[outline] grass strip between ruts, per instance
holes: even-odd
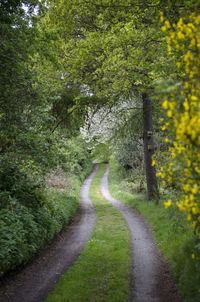
[[[130,297],[129,281],[130,271],[130,237],[124,220],[120,213],[101,195],[100,188],[101,179],[105,171],[105,165],[100,165],[100,169],[96,176],[92,182],[90,190],[90,197],[96,207],[97,215],[96,224],[92,235],[89,242],[76,262],[60,280],[52,293],[48,297],[46,302],[100,302],[120,302],[129,301]]]

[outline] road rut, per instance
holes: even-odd
[[[132,271],[130,280],[131,292],[131,302],[176,302],[180,301],[178,297],[173,283],[171,279],[169,268],[158,249],[151,232],[149,226],[143,217],[136,211],[131,208],[127,205],[115,199],[109,194],[108,183],[109,165],[107,165],[106,171],[102,179],[101,186],[102,195],[111,202],[121,213],[125,219],[128,228],[130,232],[132,253],[131,257],[132,265]]]
[[[60,276],[64,274],[75,261],[81,253],[84,247],[88,241],[92,232],[96,217],[96,211],[94,206],[89,197],[89,191],[92,180],[98,171],[99,166],[95,165],[93,171],[81,186],[80,195],[80,207],[77,214],[74,219],[73,222],[62,235],[62,240],[59,240],[53,247],[53,254],[49,255],[50,248],[48,248],[46,253],[42,253],[41,258],[25,269],[9,281],[7,286],[0,287],[0,302],[43,302],[59,280]]]
[[[60,278],[76,260],[81,253],[85,245],[88,241],[90,237],[95,223],[96,215],[95,207],[89,197],[89,190],[91,182],[100,167],[96,164],[93,171],[83,184],[80,193],[80,207],[71,225],[59,235],[55,241],[46,250],[41,253],[39,257],[33,260],[29,266],[12,277],[5,280],[4,284],[0,288],[0,302],[44,302],[46,298]],[[171,279],[169,267],[167,263],[162,256],[157,247],[148,224],[144,218],[139,213],[123,203],[115,199],[109,194],[108,183],[109,165],[107,165],[106,172],[102,178],[101,187],[102,194],[119,210],[124,217],[131,236],[131,253],[132,270],[130,278],[131,298],[131,302],[180,302],[174,284]]]

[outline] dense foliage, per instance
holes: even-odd
[[[199,70],[200,32],[199,1],[177,0],[179,1],[149,0],[114,1],[108,0],[50,0],[46,2],[35,0],[3,0],[0,4],[0,66],[1,70],[0,87],[0,223],[1,230],[0,245],[0,256],[3,260],[0,274],[28,260],[30,256],[56,233],[70,218],[76,207],[77,198],[67,193],[67,204],[63,202],[65,193],[60,192],[57,197],[46,189],[47,176],[58,168],[67,173],[69,178],[83,175],[89,166],[90,156],[87,148],[95,149],[97,158],[104,151],[104,160],[113,153],[127,172],[130,183],[140,181],[142,187],[144,170],[143,147],[146,138],[146,150],[152,153],[156,151],[155,161],[149,159],[150,167],[155,166],[162,181],[161,190],[172,190],[176,197],[170,198],[165,204],[166,208],[175,203],[180,210],[184,212],[195,233],[195,248],[191,252],[194,262],[199,259],[200,213],[199,194],[200,166],[199,147],[200,143]],[[142,125],[146,120],[144,103],[145,99],[152,103],[153,126],[145,130]],[[86,143],[80,136],[80,132],[85,135]],[[75,188],[69,187],[69,191],[76,192]],[[152,143],[153,131],[156,145]]]
[[[50,10],[44,21],[46,25],[60,32],[60,51],[63,57],[63,66],[66,71],[65,75],[66,81],[72,81],[78,85],[83,84],[89,87],[90,91],[100,96],[107,97],[109,103],[121,104],[124,99],[137,96],[137,103],[141,104],[141,97],[144,92],[156,100],[154,88],[160,85],[169,99],[163,102],[163,108],[167,109],[167,119],[177,123],[169,128],[170,122],[162,126],[162,130],[168,127],[169,138],[165,138],[166,142],[176,140],[175,148],[179,155],[172,168],[172,162],[170,158],[174,156],[172,148],[167,153],[167,148],[160,141],[163,136],[157,128],[157,149],[159,154],[161,167],[165,161],[168,167],[167,180],[167,186],[176,186],[178,192],[187,192],[191,201],[188,219],[194,218],[193,228],[198,229],[198,207],[193,194],[198,194],[198,180],[195,175],[193,182],[188,186],[190,175],[186,170],[195,168],[198,175],[198,162],[194,167],[189,157],[193,156],[197,162],[198,143],[194,143],[198,135],[198,131],[194,133],[193,125],[198,126],[197,106],[192,104],[198,101],[197,87],[198,61],[198,18],[195,14],[191,15],[192,21],[186,17],[190,12],[199,10],[199,2],[183,0],[177,1],[130,1],[127,5],[127,1],[65,1],[61,3],[55,0],[50,2],[51,6]],[[115,154],[119,151],[119,159],[124,166],[128,167],[129,163],[133,162],[132,157],[136,157],[135,163],[141,160],[141,152],[132,152],[139,149],[139,140],[133,146],[134,136],[133,131],[131,143],[127,132],[124,138],[121,134],[119,141],[119,128],[116,121],[117,135],[113,135],[115,139],[114,150]],[[165,31],[170,29],[173,23],[173,29],[166,43],[165,38]],[[157,112],[153,111],[153,116],[163,117],[162,107]],[[194,147],[192,151],[186,146],[191,139]],[[186,139],[181,137],[185,128],[192,133],[185,133]],[[181,170],[185,174],[185,181],[180,181]],[[160,174],[164,179],[166,174],[162,166]],[[128,129],[125,122],[121,121],[121,128]],[[161,11],[161,22],[166,18],[163,28],[159,21]],[[186,25],[182,25],[184,16],[188,20]],[[176,178],[176,184],[172,179],[173,171]],[[170,52],[174,49],[172,54],[173,60],[170,60]],[[187,118],[191,124],[186,128]],[[183,207],[183,202],[179,202],[179,207]],[[186,118],[185,111],[189,113]],[[165,81],[171,77],[171,81]],[[184,95],[189,97],[187,101]],[[157,108],[154,104],[153,109]]]
[[[59,62],[56,45],[56,34],[48,34],[44,31],[39,30],[39,19],[45,13],[46,9],[39,1],[1,1],[0,7],[1,11],[0,16],[1,25],[0,30],[0,65],[1,69],[0,86],[0,215],[0,276],[19,265],[28,261],[32,255],[42,247],[60,231],[63,226],[69,222],[78,205],[78,188],[90,164],[89,154],[86,145],[79,135],[79,129],[84,120],[84,108],[69,111],[74,105],[75,91],[65,85],[61,77],[61,72],[58,73]],[[54,192],[50,189],[46,190],[47,175],[57,168],[61,167],[64,172],[68,174],[68,178],[74,178],[74,186]]]
[[[200,211],[199,194],[200,172],[200,158],[199,154],[200,140],[200,114],[199,91],[199,81],[200,63],[199,59],[200,41],[200,16],[193,13],[187,18],[180,18],[177,24],[171,24],[161,16],[161,20],[164,21],[163,31],[167,33],[167,37],[168,49],[172,56],[171,60],[176,67],[177,79],[172,82],[171,87],[171,92],[163,102],[162,107],[166,110],[165,123],[163,130],[168,127],[169,136],[166,140],[169,145],[169,152],[167,164],[159,174],[168,183],[178,183],[179,188],[183,194],[176,202],[179,209],[187,213],[187,220],[191,222],[191,225],[195,232],[196,236],[200,239]],[[199,257],[200,244],[198,239],[196,247],[197,249],[192,257]],[[173,203],[170,199],[164,206],[168,207]]]

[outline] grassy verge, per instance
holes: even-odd
[[[100,302],[116,302],[129,301],[129,279],[130,263],[129,234],[123,218],[119,212],[107,201],[102,196],[100,192],[100,182],[106,167],[101,165],[99,172],[92,182],[90,192],[90,197],[94,202],[97,212],[97,221],[91,238],[81,255],[76,262],[62,278],[54,290],[47,299],[46,302]]]
[[[169,262],[171,266],[178,288],[180,294],[185,302],[196,302],[200,301],[200,273],[198,264],[191,258],[195,239],[193,233],[186,220],[184,214],[178,211],[176,207],[171,207],[166,210],[163,205],[163,203],[168,196],[161,196],[161,200],[159,204],[155,202],[148,202],[146,199],[146,195],[138,194],[132,194],[126,191],[125,190],[123,184],[123,178],[117,170],[117,168],[115,164],[111,162],[111,171],[109,177],[109,188],[111,195],[117,199],[122,201],[132,207],[137,209],[140,213],[146,217],[152,228],[155,237],[160,249]]]

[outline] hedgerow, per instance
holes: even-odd
[[[66,225],[70,222],[78,207],[79,203],[79,191],[81,183],[89,172],[92,165],[87,150],[80,140],[77,138],[72,141],[68,140],[68,149],[63,148],[57,156],[61,167],[58,177],[62,178],[62,186],[48,185],[48,175],[44,178],[41,173],[35,174],[35,169],[26,162],[26,167],[23,162],[15,164],[12,160],[2,162],[0,173],[0,277],[9,271],[14,269],[20,265],[23,265],[29,261],[33,255],[37,253],[53,239],[61,230]],[[79,145],[75,154],[75,141]],[[66,161],[61,162],[62,157]],[[68,183],[72,184],[69,187]]]

